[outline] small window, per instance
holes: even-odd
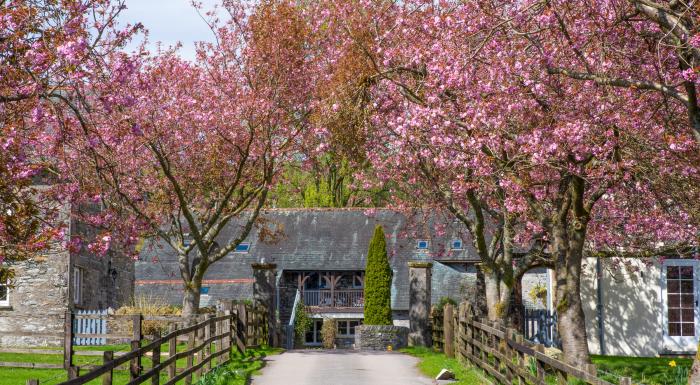
[[[0,306],[10,306],[9,297],[9,289],[8,285],[3,283],[4,284],[0,284]]]
[[[78,267],[74,267],[73,274],[73,301],[76,306],[82,304],[83,296],[83,284],[84,274],[83,269]]]
[[[200,290],[200,294],[204,295],[208,295],[209,293],[209,289],[211,288],[207,287],[201,287]]]
[[[355,328],[363,323],[360,322],[362,321],[349,321],[349,329],[350,335],[355,335]]]
[[[348,325],[347,321],[338,321],[338,334],[341,335],[347,335],[348,333]]]
[[[362,324],[362,322],[358,320],[337,320],[338,330],[338,336],[354,336],[356,327]]]
[[[462,240],[458,239],[452,241],[451,248],[453,250],[461,250],[463,249],[463,245]]]
[[[246,253],[249,251],[250,247],[250,243],[246,242],[243,242],[236,246],[235,251],[235,252],[240,253]]]
[[[416,248],[420,250],[424,250],[428,249],[429,243],[427,240],[418,240],[417,243]]]

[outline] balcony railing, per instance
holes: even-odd
[[[357,308],[362,308],[364,304],[364,297],[362,289],[346,290],[336,290],[332,291],[327,289],[325,290],[304,290],[303,293],[304,304],[307,306],[322,307],[334,307]]]

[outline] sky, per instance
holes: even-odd
[[[186,59],[193,60],[195,56],[194,41],[213,41],[212,32],[191,5],[191,0],[126,0],[127,9],[120,14],[120,20],[124,23],[132,23],[141,22],[149,31],[149,48],[155,53],[157,42],[161,42],[163,47],[174,46],[179,40],[182,44],[179,54]],[[203,3],[205,9],[210,9],[221,0],[197,0]],[[132,43],[131,49],[138,44]],[[140,44],[141,39],[137,39]]]

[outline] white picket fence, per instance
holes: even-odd
[[[107,310],[79,310],[74,314],[79,315],[95,315],[106,316],[103,318],[82,318],[76,317],[73,322],[73,334],[107,334]],[[73,345],[85,346],[106,345],[106,338],[91,338],[73,337]]]

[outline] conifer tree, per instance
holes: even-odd
[[[382,226],[378,225],[375,229],[373,237],[369,245],[365,275],[365,285],[364,294],[365,298],[364,315],[364,324],[371,325],[392,325],[391,300],[392,271],[387,257],[385,236]]]

